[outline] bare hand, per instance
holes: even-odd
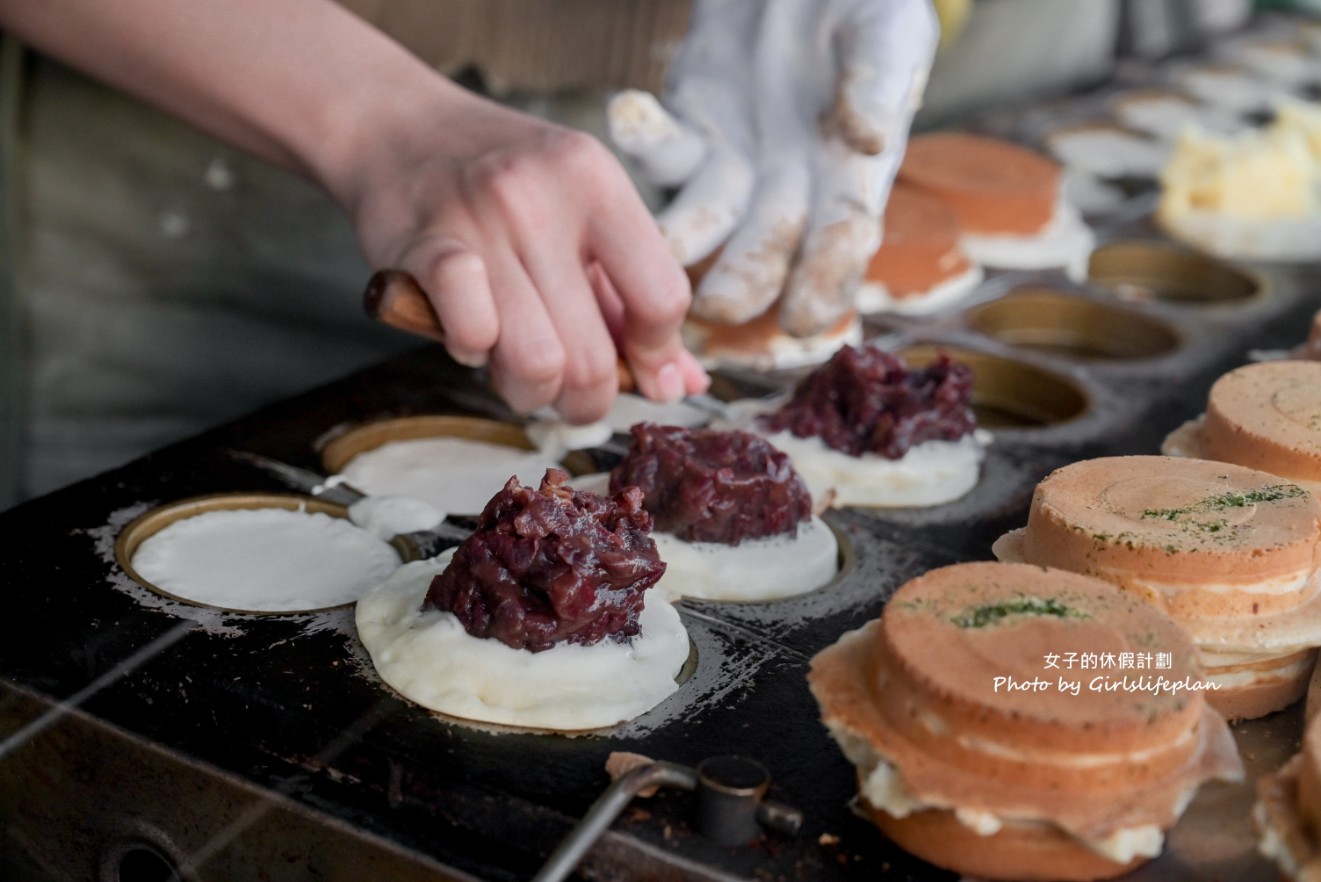
[[[520,413],[551,404],[571,421],[587,422],[608,411],[618,388],[617,353],[626,360],[642,393],[661,401],[706,389],[707,376],[680,343],[678,331],[691,299],[687,280],[626,174],[606,148],[592,137],[530,117],[462,92],[438,115],[381,139],[376,155],[364,162],[345,196],[368,258],[374,265],[409,271],[426,290],[445,330],[446,345],[453,358],[469,366],[489,363],[497,391]]]

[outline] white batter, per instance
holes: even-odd
[[[424,501],[405,497],[383,496],[379,497],[366,497],[348,506],[348,516],[353,523],[380,538],[387,541],[401,534],[434,530],[445,518],[445,514]]]
[[[422,500],[440,511],[462,515],[478,515],[494,495],[500,491],[512,475],[517,475],[522,484],[538,487],[547,468],[563,468],[555,459],[538,451],[529,451],[503,445],[452,437],[436,437],[389,442],[357,455],[345,466],[339,477],[369,496],[401,496]]]
[[[659,584],[670,596],[729,601],[753,602],[774,600],[810,592],[825,585],[838,571],[838,543],[833,531],[815,515],[808,523],[800,524],[795,537],[782,536],[747,540],[737,546],[708,542],[692,543],[656,530],[651,536],[667,569]],[[609,495],[610,473],[598,473],[577,477],[572,483],[573,488]]]
[[[797,534],[747,540],[736,546],[710,542],[691,543],[668,534],[658,532],[651,534],[667,570],[660,583],[672,596],[728,601],[766,601],[803,594],[821,587],[832,579],[838,571],[838,543],[831,528],[817,516],[798,526]]]
[[[679,688],[675,678],[689,657],[690,642],[679,616],[662,589],[647,590],[639,635],[626,645],[607,639],[590,646],[560,644],[539,654],[468,634],[453,613],[420,609],[433,577],[445,570],[453,550],[434,559],[406,564],[358,602],[355,619],[360,637],[382,679],[405,697],[428,708],[468,720],[512,726],[570,731],[609,727],[645,713]]]
[[[667,403],[658,402],[630,393],[621,393],[617,397],[611,409],[601,421],[584,425],[576,426],[563,421],[553,409],[548,408],[538,411],[524,429],[532,443],[547,456],[558,459],[573,450],[581,450],[599,446],[607,441],[615,434],[627,434],[633,425],[644,422],[687,427],[704,426],[709,419],[708,411],[681,400]]]
[[[352,602],[399,567],[401,558],[390,544],[342,519],[319,513],[270,508],[212,511],[175,522],[141,542],[130,563],[142,579],[182,600],[240,611],[287,612],[320,609]]]
[[[818,437],[800,438],[787,431],[769,433],[760,427],[757,416],[768,412],[778,405],[764,402],[735,402],[731,407],[731,422],[735,427],[759,433],[786,454],[807,485],[816,505],[882,507],[934,506],[960,498],[976,485],[990,436],[988,432],[977,430],[955,441],[929,441],[913,446],[903,457],[894,460],[873,454],[854,456],[829,448]]]
[[[977,484],[985,447],[974,432],[954,441],[933,440],[914,445],[903,457],[893,460],[872,453],[856,457],[829,448],[818,438],[800,438],[787,431],[766,435],[769,441],[788,455],[808,486],[814,500],[826,500],[833,494],[832,506],[906,507],[939,505],[962,497]]]

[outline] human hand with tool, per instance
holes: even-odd
[[[412,119],[398,126],[387,150],[363,149],[331,189],[350,210],[367,258],[376,266],[403,270],[419,283],[443,329],[443,343],[457,360],[468,365],[488,365],[496,389],[515,410],[526,412],[551,404],[570,422],[587,422],[605,415],[619,387],[620,361],[641,393],[666,402],[706,389],[707,375],[681,344],[678,331],[691,299],[686,278],[671,256],[654,221],[619,162],[594,138],[457,91],[429,120]]]
[[[552,404],[570,421],[588,422],[607,413],[618,389],[620,359],[643,394],[666,401],[707,388],[707,376],[681,343],[679,329],[691,298],[688,284],[626,172],[606,147],[587,135],[503,107],[458,86],[346,9],[328,0],[233,0],[224,4],[182,4],[169,0],[2,0],[0,27],[99,78],[158,105],[224,141],[312,180],[327,191],[352,219],[367,259],[375,268],[401,270],[419,282],[444,329],[444,343],[458,362],[489,365],[495,387],[514,409],[527,412]]]
[[[740,324],[766,311],[781,295],[780,325],[802,338],[826,329],[851,310],[854,292],[881,237],[880,221],[933,60],[940,28],[929,0],[696,0],[691,30],[672,66],[662,100],[638,90],[622,93],[610,103],[611,136],[651,182],[679,190],[657,218],[675,256],[688,266],[722,249],[694,295],[693,313],[722,324]]]

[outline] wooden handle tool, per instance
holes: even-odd
[[[364,304],[366,311],[371,318],[397,328],[441,343],[445,342],[444,330],[425,292],[409,273],[398,270],[382,270],[373,274],[364,292]],[[628,364],[621,357],[617,362],[619,391],[633,391],[637,386]]]
[[[383,270],[375,273],[369,281],[364,296],[364,305],[368,315],[374,319],[402,330],[439,342],[444,342],[444,330],[425,293],[410,274],[397,270]]]

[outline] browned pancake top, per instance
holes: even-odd
[[[922,134],[911,139],[899,172],[899,179],[942,200],[956,213],[967,233],[1033,235],[1046,227],[1053,216],[1061,182],[1060,167],[1050,159],[1029,149],[1004,140],[961,132]]]
[[[1217,380],[1210,391],[1202,441],[1204,456],[1257,469],[1300,481],[1321,482],[1321,361],[1286,360],[1253,364],[1238,368]]]

